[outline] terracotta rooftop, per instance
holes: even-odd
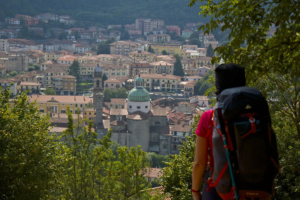
[[[144,113],[140,111],[135,111],[137,112],[130,113],[127,115],[127,119],[140,120],[148,119],[151,114],[152,114],[151,112],[147,113]]]
[[[152,66],[173,66],[173,64],[168,63],[170,62],[163,61],[159,61],[157,62],[153,62],[149,64]]]
[[[39,103],[40,102],[46,102],[50,101],[64,103],[72,103],[88,104],[90,101],[91,103],[93,102],[93,98],[91,98],[83,96],[75,96],[57,95],[33,95],[29,96],[29,101],[32,102],[35,100]]]
[[[145,78],[160,79],[176,79],[178,80],[182,77],[178,76],[169,74],[164,75],[162,74],[140,74],[141,78],[145,79]]]
[[[120,115],[118,114],[125,116],[123,115],[128,115],[128,111],[125,109],[111,109],[110,111],[110,115]]]
[[[176,131],[177,132],[182,132],[189,133],[191,131],[191,127],[187,124],[173,124],[175,125],[170,125],[170,132]]]
[[[41,86],[41,84],[33,82],[29,82],[23,81],[19,84],[22,86]]]
[[[109,103],[114,104],[125,104],[126,99],[124,98],[111,98],[111,102]]]
[[[146,171],[144,176],[146,177],[153,178],[160,178],[158,177],[162,176],[163,172],[162,174],[162,169],[160,168],[148,168]]]
[[[127,80],[129,79],[127,78],[110,78],[106,80],[105,79],[104,83],[122,83],[126,81]]]

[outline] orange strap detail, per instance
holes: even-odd
[[[208,181],[207,182],[210,187],[214,187],[218,184],[220,180],[223,176],[225,172],[229,165],[228,162],[227,162],[220,173],[216,181],[214,183],[212,178],[208,179]]]

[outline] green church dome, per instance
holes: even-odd
[[[134,88],[130,91],[128,95],[128,99],[129,101],[138,102],[143,102],[150,101],[150,97],[148,91],[142,87],[136,87]]]

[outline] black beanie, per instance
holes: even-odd
[[[225,89],[236,87],[238,87],[245,86],[246,82],[245,73],[245,69],[242,67],[236,64],[232,63],[228,64],[222,64],[218,66],[215,70],[216,80],[215,84],[216,86],[216,94],[218,95]]]

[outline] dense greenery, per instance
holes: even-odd
[[[198,47],[202,47],[202,44],[198,38],[192,38],[191,40],[190,38],[189,45],[197,45]]]
[[[150,46],[152,45],[149,45],[148,50],[148,52],[154,53],[154,49]]]
[[[52,88],[46,88],[44,92],[45,95],[56,95],[55,90]]]
[[[181,59],[179,55],[178,54],[174,54],[175,59],[176,57],[176,62],[174,64],[174,75],[180,76],[184,76],[184,73],[183,68],[181,63]]]
[[[298,198],[300,194],[300,154],[299,150],[300,140],[300,108],[299,104],[300,94],[300,85],[299,50],[300,40],[299,36],[300,28],[299,24],[300,20],[300,13],[298,12],[300,5],[298,1],[241,0],[239,1],[205,1],[206,5],[200,7],[200,13],[205,16],[208,15],[212,17],[210,22],[200,28],[207,34],[217,28],[218,24],[222,23],[222,31],[229,32],[230,41],[215,49],[219,57],[214,57],[213,62],[218,63],[222,58],[225,63],[235,62],[246,68],[247,80],[248,85],[258,88],[267,99],[269,103],[272,120],[272,124],[277,134],[281,169],[281,171],[275,183],[276,199],[292,200]],[[178,156],[175,156],[170,162],[170,166],[166,168],[163,180],[163,184],[166,188],[165,192],[170,192],[175,199],[186,199],[190,193],[187,192],[191,182],[191,171],[185,169],[192,169],[192,155],[194,151],[193,147],[194,143],[187,145],[183,145],[181,149],[182,153]],[[266,33],[275,25],[274,34]],[[192,0],[189,6],[193,6],[197,0]],[[174,187],[167,187],[170,185]]]
[[[127,96],[127,90],[123,88],[122,89],[112,90],[111,90],[107,88],[106,89],[105,88],[103,92],[104,98],[104,100],[108,101],[112,98],[126,98]]]
[[[108,45],[116,41],[115,40],[114,38],[113,38],[111,38],[107,40],[102,42],[99,42],[97,48],[97,54],[110,54],[110,45]]]
[[[70,67],[69,75],[71,75],[75,76],[78,81],[79,81],[81,76],[80,71],[80,69],[79,62],[75,60]]]
[[[196,95],[204,95],[206,91],[210,88],[214,86],[212,82],[211,84],[209,77],[214,75],[214,74],[213,70],[211,70],[207,72],[203,78],[198,81],[197,82],[194,88],[195,94]]]
[[[207,53],[206,56],[209,57],[213,57],[214,55],[214,51],[211,44],[210,43],[207,49]]]
[[[148,152],[146,155],[147,162],[150,163],[150,167],[157,168],[163,168],[167,165],[164,163],[169,161],[169,160],[168,156],[162,155],[157,154],[153,152]]]
[[[148,184],[144,176],[148,165],[146,159],[146,153],[142,151],[140,147],[135,148],[121,147],[116,148],[117,156],[112,153],[110,137],[113,130],[109,130],[106,136],[101,140],[97,138],[97,133],[92,131],[92,122],[88,123],[88,127],[81,126],[85,120],[73,125],[73,116],[68,108],[68,119],[67,129],[61,135],[49,134],[49,116],[45,115],[41,116],[34,103],[29,103],[27,96],[23,94],[16,96],[12,103],[9,100],[9,90],[4,91],[0,90],[0,122],[1,126],[0,137],[0,187],[1,199],[139,199],[143,195],[141,191],[147,188]]]
[[[1,6],[0,17],[0,21],[5,17],[14,17],[15,14],[27,14],[33,16],[41,13],[50,12],[56,13],[60,15],[70,15],[76,20],[83,21],[85,25],[98,24],[107,26],[109,24],[132,24],[136,18],[144,18],[161,19],[165,20],[166,24],[182,25],[188,22],[193,22],[204,21],[201,17],[197,15],[198,11],[197,8],[189,8],[186,1],[178,0],[167,0],[163,1],[157,0],[147,1],[129,0],[131,1],[113,0],[84,0],[86,1],[78,0],[68,1],[54,0],[50,1],[46,0],[13,0],[9,1],[0,1]]]

